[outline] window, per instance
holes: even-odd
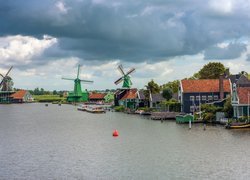
[[[200,101],[200,96],[196,96],[196,101]]]
[[[194,96],[190,96],[190,101],[194,101]]]
[[[213,96],[209,95],[208,98],[208,100],[213,100]]]
[[[190,106],[190,112],[194,112],[194,108],[195,110],[194,106]]]
[[[218,95],[214,95],[214,100],[218,100]]]
[[[203,95],[202,98],[203,101],[206,101],[206,96]]]

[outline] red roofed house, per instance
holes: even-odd
[[[221,75],[220,79],[210,79],[188,80],[181,80],[179,87],[179,90],[178,94],[180,103],[181,101],[181,106],[182,112],[189,113],[197,112],[200,111],[200,105],[206,103],[216,103],[217,105],[221,105],[227,96],[231,94],[231,83],[229,79],[224,79]]]
[[[123,95],[121,99],[119,99],[119,105],[121,106],[125,106],[127,108],[132,109],[136,109],[136,107],[138,103],[138,90],[136,89],[129,89],[129,91],[128,89],[124,95]]]
[[[249,109],[250,87],[237,87],[236,83],[234,83],[233,86],[232,100],[232,104],[234,112],[234,116],[235,118],[239,118],[245,116],[249,116]]]
[[[93,93],[89,95],[89,102],[96,103],[104,103],[105,99],[104,97],[107,95],[104,93]]]
[[[29,91],[25,90],[20,90],[16,92],[10,96],[12,98],[12,102],[15,103],[19,103],[32,102],[34,100],[32,96]]]

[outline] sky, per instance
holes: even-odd
[[[73,81],[62,80],[61,77],[75,78],[78,64],[82,65],[80,77],[86,80],[94,80],[93,84],[82,84],[82,88],[91,90],[98,89],[111,89],[120,88],[122,84],[116,86],[113,82],[122,76],[117,69],[118,64],[123,64],[125,72],[133,67],[137,70],[130,76],[134,87],[141,88],[152,79],[159,84],[191,76],[206,64],[210,62],[220,62],[230,69],[230,73],[237,73],[241,71],[250,71],[250,0],[140,0],[134,1],[128,0],[10,0],[0,0],[0,73],[5,74],[10,66],[15,66],[9,75],[13,78],[15,88],[32,89],[39,87],[48,90],[73,90]]]

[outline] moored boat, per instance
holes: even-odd
[[[85,110],[89,107],[86,105],[82,104],[78,106],[77,109],[77,110],[82,111],[87,111]]]
[[[239,129],[246,128],[250,128],[250,123],[230,123],[232,124],[227,124],[225,127],[228,129]]]
[[[103,107],[87,107],[86,110],[87,112],[94,113],[105,113],[106,112]]]

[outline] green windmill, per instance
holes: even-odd
[[[90,84],[88,83],[93,83],[93,81],[85,80],[83,80],[79,79],[80,65],[78,65],[77,78],[75,79],[67,78],[63,78],[61,79],[74,81],[74,91],[70,92],[69,93],[67,97],[67,101],[70,102],[84,102],[88,101],[88,95],[89,95],[87,91],[85,90],[82,91],[81,87],[81,83]]]
[[[128,89],[131,88],[132,84],[131,78],[130,75],[132,73],[135,71],[135,68],[131,68],[125,75],[122,65],[120,65],[119,64],[118,69],[121,73],[122,75],[122,77],[121,77],[113,83],[117,84],[116,85],[122,82],[123,80],[123,84],[122,88],[124,89]]]

